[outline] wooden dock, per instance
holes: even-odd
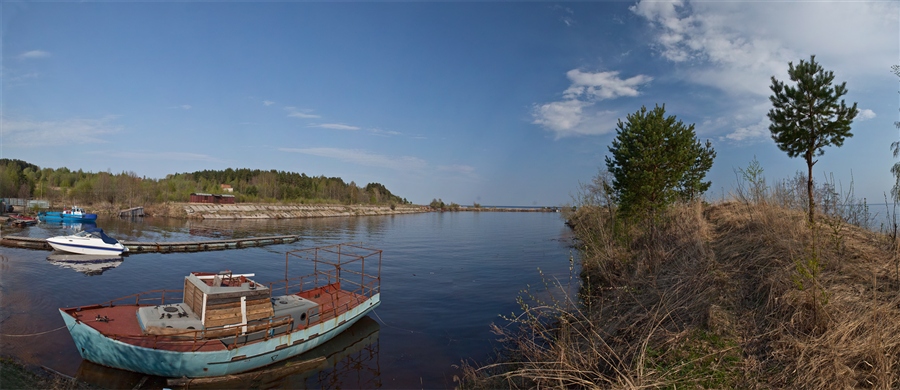
[[[139,207],[135,207],[125,210],[120,211],[118,215],[120,217],[132,217],[130,218],[138,217],[142,217],[144,216],[143,207],[141,206]]]
[[[217,250],[236,249],[269,245],[291,243],[297,241],[299,237],[294,235],[258,237],[232,239],[180,242],[153,242],[119,241],[129,249],[129,254],[157,252],[161,253],[210,251]],[[44,238],[7,236],[0,238],[0,245],[8,247],[47,250],[54,250]]]

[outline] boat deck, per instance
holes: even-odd
[[[178,340],[160,336],[144,335],[137,316],[137,309],[141,306],[133,305],[117,305],[115,306],[104,306],[84,307],[81,311],[73,312],[77,317],[77,319],[101,333],[117,340],[133,345],[151,348],[185,352],[190,351],[214,351],[228,349],[220,340],[196,340],[190,339]]]
[[[74,309],[63,309],[67,313],[76,315],[78,320],[95,329],[102,334],[128,344],[150,348],[183,352],[192,351],[213,351],[224,350],[229,347],[218,338],[208,339],[194,339],[191,333],[186,333],[176,337],[161,335],[151,335],[145,334],[138,320],[137,311],[141,306],[135,305],[96,305],[82,307],[78,310]],[[368,297],[347,291],[341,290],[334,285],[302,292],[297,295],[315,302],[319,305],[319,322],[337,317],[365,301]],[[304,329],[309,325],[296,321],[294,330]]]
[[[321,320],[325,320],[336,317],[346,312],[365,301],[369,297],[340,289],[334,285],[330,285],[325,287],[296,294],[301,297],[312,301],[319,305]]]

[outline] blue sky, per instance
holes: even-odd
[[[464,205],[565,205],[602,167],[618,120],[644,107],[665,104],[666,112],[695,127],[700,140],[711,139],[718,156],[708,177],[713,182],[708,197],[718,199],[735,189],[735,170],[758,158],[770,183],[806,170],[803,159],[789,159],[770,138],[767,119],[770,76],[786,81],[788,64],[815,55],[818,62],[848,84],[847,103],[858,102],[861,113],[852,125],[854,135],[840,148],[828,148],[813,169],[817,181],[831,175],[846,191],[852,179],[856,197],[880,204],[892,186],[890,143],[898,139],[898,79],[889,69],[900,62],[900,3],[894,1],[794,2],[650,2],[646,1],[546,2],[280,2],[258,3],[186,2],[0,2],[2,24],[0,155],[45,167],[133,173],[141,177],[162,178],[167,174],[230,168],[271,169],[337,177],[363,185],[374,181],[417,204],[437,198]]]

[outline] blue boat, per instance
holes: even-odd
[[[96,221],[97,217],[97,214],[90,213],[86,213],[84,209],[78,206],[74,206],[70,209],[66,209],[62,211],[47,211],[38,213],[38,219],[43,222],[87,222]]]
[[[134,295],[100,304],[59,309],[82,357],[100,365],[169,378],[197,378],[230,375],[252,370],[299,355],[324,343],[367,315],[380,304],[381,251],[348,244],[289,251],[285,257],[285,279],[266,285],[252,281],[253,274],[235,274],[230,271],[215,273],[192,272],[185,277],[183,290],[166,291],[158,290]],[[287,274],[292,261],[312,262],[313,274],[298,277]]]

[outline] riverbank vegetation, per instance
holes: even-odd
[[[116,205],[142,205],[189,201],[190,193],[230,194],[236,197],[237,202],[274,203],[281,202],[316,204],[409,204],[407,200],[394,194],[380,183],[371,183],[360,187],[355,182],[345,183],[341,178],[320,176],[314,177],[305,174],[272,170],[268,171],[244,169],[207,170],[190,173],[179,173],[167,175],[165,179],[152,179],[140,177],[133,172],[114,173],[73,171],[67,168],[43,168],[20,160],[0,159],[0,198],[44,199],[54,204],[64,204],[75,203],[85,205],[103,202]]]
[[[701,202],[678,203],[664,212],[654,227],[617,220],[615,205],[588,201],[567,217],[575,232],[582,262],[580,293],[575,296],[558,293],[550,298],[523,294],[521,312],[504,325],[493,327],[503,343],[502,353],[494,363],[464,367],[461,388],[784,388],[827,389],[900,387],[900,267],[894,225],[875,223],[868,209],[849,193],[839,196],[828,182],[817,188],[820,212],[811,226],[808,222],[806,179],[800,176],[767,186],[759,170],[740,186],[730,200],[709,204]],[[603,199],[603,193],[588,192],[584,199]]]
[[[791,157],[804,157],[809,172],[769,185],[756,158],[747,168],[734,171],[739,181],[731,199],[709,204],[700,196],[710,185],[702,180],[716,155],[708,141],[705,147],[693,139],[693,128],[664,115],[662,106],[648,112],[645,107],[621,122],[602,171],[578,194],[577,210],[566,215],[581,256],[579,287],[548,283],[549,296],[526,290],[519,299],[521,311],[501,326],[493,326],[503,346],[495,362],[479,366],[464,364],[459,382],[462,388],[778,388],[827,389],[900,387],[900,263],[896,217],[889,208],[878,225],[865,202],[853,198],[852,181],[847,192],[840,191],[832,178],[814,186],[811,169],[827,145],[839,146],[850,136],[850,125],[857,109],[837,100],[846,92],[845,83],[832,88],[833,75],[815,64],[814,56],[789,72],[797,87],[773,80],[769,129],[779,147]]]

